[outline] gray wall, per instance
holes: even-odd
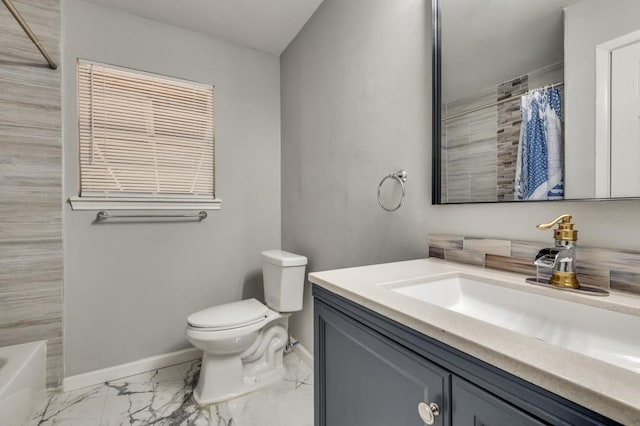
[[[596,83],[595,68],[595,47],[600,44],[639,29],[640,3],[636,0],[584,0],[566,9],[566,58],[565,87],[569,95],[566,99],[565,161],[567,197],[574,198],[595,197],[595,96]]]
[[[429,1],[345,0],[326,0],[281,57],[282,113],[282,244],[284,249],[309,257],[309,271],[424,257],[426,253],[426,224],[429,218],[424,214],[428,201],[429,101],[429,42],[427,22],[430,18]],[[378,182],[386,175],[401,168],[408,171],[406,204],[396,213],[387,213],[380,208],[376,199]],[[307,287],[303,312],[294,315],[290,332],[312,350],[312,301]],[[385,187],[390,199],[397,194],[398,188],[388,183]]]
[[[75,62],[78,57],[214,84],[216,88],[216,190],[223,203],[221,212],[212,212],[203,223],[178,223],[94,224],[95,212],[76,212],[65,206],[65,335],[67,376],[128,362],[184,348],[189,346],[183,335],[187,316],[198,309],[262,294],[259,251],[280,246],[280,157],[279,62],[277,57],[182,29],[161,24],[77,0],[64,0],[63,7],[64,74],[63,79],[64,160],[64,198],[77,195],[78,185]]]
[[[525,1],[501,0],[482,1],[466,0],[442,0],[441,5],[442,26],[441,33],[444,52],[442,59],[443,78],[442,85],[442,96],[444,103],[470,96],[484,89],[521,76],[548,65],[563,61],[563,6],[580,0],[547,0]]]
[[[535,225],[564,213],[574,214],[581,245],[640,250],[640,223],[637,219],[640,201],[518,203],[430,206],[431,141],[430,2],[410,0],[388,2],[381,0],[327,0],[285,52],[281,62],[282,73],[283,159],[282,186],[283,248],[310,256],[310,271],[426,256],[426,233],[519,239],[552,243],[552,232],[537,231]],[[375,189],[380,177],[400,166],[409,170],[407,202],[396,214],[385,214],[376,204]],[[307,296],[304,311],[293,318],[292,331],[307,347],[312,348],[312,302]]]
[[[63,286],[61,177],[62,173],[60,70],[51,70],[36,48],[6,9],[0,4],[0,114],[0,346],[47,339],[47,385],[53,388],[60,385],[63,374],[62,351],[62,290]],[[16,0],[14,4],[24,17],[54,60],[59,63],[60,21],[60,6],[58,0]]]

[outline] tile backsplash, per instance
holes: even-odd
[[[536,268],[533,262],[535,255],[540,249],[551,246],[553,242],[546,243],[469,237],[450,235],[441,235],[436,234],[428,236],[429,257],[444,259],[450,261],[494,269],[525,274],[534,277],[536,273]],[[610,249],[583,247],[578,244],[576,249],[577,269],[578,280],[582,284],[596,286],[614,290],[628,292],[640,295],[640,252],[634,252]]]

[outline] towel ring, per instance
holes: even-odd
[[[378,202],[382,209],[388,212],[393,212],[399,209],[402,205],[404,201],[405,197],[405,183],[407,179],[407,172],[404,170],[400,170],[396,172],[388,175],[384,177],[381,181],[378,186]],[[400,183],[402,190],[402,195],[398,205],[393,208],[388,208],[384,206],[381,200],[381,188],[384,182],[390,178],[395,179]]]

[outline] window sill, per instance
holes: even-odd
[[[69,197],[69,200],[72,210],[76,211],[99,210],[221,210],[221,199],[207,200],[195,200],[161,199],[125,198]]]

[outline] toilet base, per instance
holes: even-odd
[[[186,333],[187,340],[204,351],[198,383],[191,396],[197,405],[202,406],[219,403],[257,390],[281,380],[286,375],[286,369],[283,364],[283,354],[288,338],[287,330],[288,322],[288,315],[270,311],[270,315],[265,321],[252,326],[220,331],[209,331],[188,327]]]
[[[201,372],[199,383],[193,393],[193,400],[199,406],[203,406],[220,403],[261,389],[279,381],[285,376],[287,371],[285,366],[280,366],[274,370],[268,371],[258,377],[244,378],[241,385],[234,390],[230,392],[228,386],[226,387],[227,391],[224,394],[209,390],[200,388],[200,382],[205,382],[203,378],[203,369]],[[203,358],[203,365],[205,361]]]

